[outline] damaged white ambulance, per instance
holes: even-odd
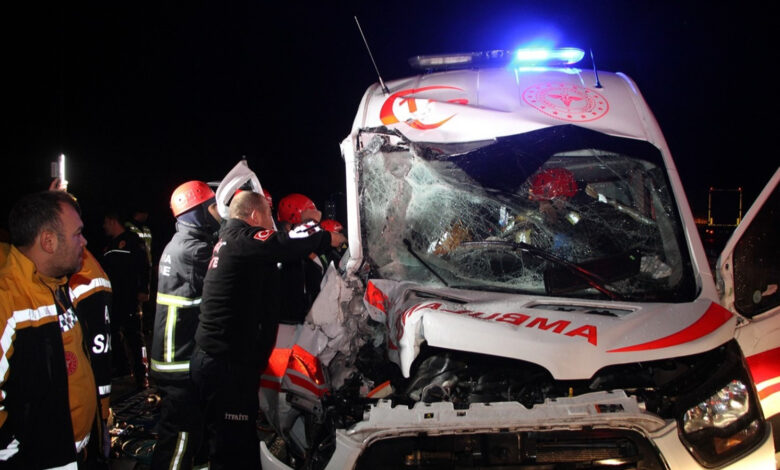
[[[771,422],[780,412],[780,260],[778,256],[778,172],[750,211],[721,258],[719,288],[710,269],[679,178],[661,130],[633,81],[625,75],[574,68],[583,51],[564,49],[413,57],[421,75],[371,86],[363,97],[351,133],[340,146],[346,163],[349,249],[338,268],[331,265],[306,323],[280,341],[261,383],[261,404],[281,437],[261,444],[263,468],[458,469],[603,469],[775,468]]]

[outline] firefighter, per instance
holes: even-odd
[[[340,246],[345,240],[344,236],[320,230],[306,237],[293,239],[284,232],[274,232],[271,210],[264,196],[254,192],[244,191],[234,196],[229,209],[229,217],[220,230],[220,237],[215,247],[204,282],[200,321],[195,335],[196,347],[191,360],[191,376],[199,390],[203,409],[207,410],[207,427],[210,468],[259,469],[259,445],[256,426],[260,372],[264,369],[275,342],[279,316],[279,274],[277,263],[301,258],[312,252],[323,252],[330,246]]]
[[[310,253],[305,256],[282,263],[281,269],[282,295],[282,313],[281,322],[288,324],[301,324],[319,291],[319,286],[326,267],[316,253]],[[320,222],[322,214],[317,208],[313,201],[303,194],[294,193],[286,196],[279,201],[277,212],[280,225],[290,232],[291,237],[303,236]]]
[[[94,461],[101,455],[102,423],[95,379],[86,347],[82,325],[74,311],[68,289],[67,276],[80,270],[86,241],[82,234],[83,227],[78,206],[71,196],[61,191],[42,191],[25,197],[16,204],[8,216],[12,243],[5,266],[0,271],[0,336],[7,339],[0,347],[0,467],[26,469],[63,468],[107,468],[106,464]]]
[[[143,245],[145,250],[149,266],[153,266],[152,243],[152,233],[150,228],[146,224],[148,220],[149,214],[145,209],[137,208],[132,211],[131,218],[124,224],[127,229],[134,233],[143,241]]]
[[[101,264],[107,273],[112,284],[113,295],[111,314],[113,360],[116,377],[129,373],[128,360],[124,345],[131,357],[133,376],[138,389],[148,388],[148,383],[145,360],[146,348],[142,328],[142,317],[141,304],[149,299],[149,270],[143,242],[121,223],[118,213],[110,211],[105,214],[103,227],[110,240],[103,254]]]
[[[343,255],[348,248],[346,243],[331,250],[328,253],[318,256],[325,267],[325,270],[332,261],[337,268]],[[343,233],[343,225],[335,219],[325,219],[320,222],[320,226],[325,230],[332,232],[336,232]]]
[[[172,194],[170,204],[176,223],[176,232],[161,254],[158,273],[157,308],[152,343],[151,372],[161,399],[161,416],[156,428],[159,436],[152,459],[151,469],[188,468],[206,463],[206,455],[199,452],[203,437],[204,423],[197,392],[190,379],[189,366],[195,344],[194,336],[198,323],[203,282],[219,226],[219,217],[216,212],[215,194],[205,182],[189,181],[177,187]]]
[[[143,243],[149,268],[150,289],[149,300],[143,301],[141,306],[142,312],[142,327],[145,334],[151,333],[154,324],[155,304],[155,288],[157,284],[155,265],[156,261],[153,254],[152,237],[152,232],[148,225],[149,213],[142,205],[136,204],[135,208],[132,210],[130,218],[124,224],[126,229],[137,235]]]
[[[634,248],[632,244],[652,222],[632,209],[611,201],[607,197],[598,194],[595,189],[589,186],[581,188],[570,170],[560,167],[542,169],[531,178],[529,192],[530,199],[537,202],[539,209],[536,216],[537,234],[531,234],[529,243],[543,248],[565,259],[578,260],[603,257],[627,252]],[[593,237],[597,233],[604,233],[603,237]]]

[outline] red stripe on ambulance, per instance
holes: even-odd
[[[697,339],[707,335],[713,332],[732,318],[732,314],[727,310],[718,304],[712,303],[702,316],[692,324],[685,328],[675,333],[659,339],[648,342],[622,348],[606,351],[610,353],[621,352],[631,352],[665,348],[683,344]]]

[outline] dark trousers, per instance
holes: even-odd
[[[170,381],[157,379],[156,383],[158,393],[161,398],[161,412],[160,419],[157,425],[158,438],[152,458],[151,470],[192,469],[194,463],[197,468],[207,463],[207,453],[203,441],[205,427],[204,418],[201,410],[198,391],[193,382],[189,380]]]
[[[258,410],[258,386],[260,374],[257,368],[240,364],[221,358],[213,357],[198,348],[191,358],[190,368],[192,379],[198,389],[205,417],[210,469],[250,469],[255,470],[260,468],[259,453],[259,442],[256,425]]]
[[[109,458],[103,454],[109,452],[106,446],[110,445],[108,437],[108,431],[105,427],[105,423],[98,425],[97,420],[92,427],[90,439],[86,447],[78,454],[76,459],[78,470],[109,470]]]
[[[122,376],[132,371],[137,385],[142,385],[146,376],[146,367],[143,360],[143,349],[145,349],[145,341],[142,329],[142,321],[137,303],[131,308],[117,309],[111,316],[111,330],[112,362],[115,376]]]

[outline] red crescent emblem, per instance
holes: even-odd
[[[418,110],[417,100],[414,98],[405,98],[405,96],[432,90],[453,90],[464,91],[460,88],[449,86],[429,86],[416,89],[408,89],[399,91],[393,94],[385,100],[380,110],[380,118],[383,124],[388,125],[401,122],[394,112],[393,107],[396,100],[401,99],[399,105],[407,105],[411,118],[404,121],[407,125],[413,128],[421,130],[428,130],[437,128],[441,126],[452,118],[454,114],[442,120],[432,123],[424,123],[418,119],[413,117]],[[446,100],[446,102],[465,105],[468,104],[468,100],[464,98]],[[435,100],[426,100],[432,102]]]
[[[263,231],[259,231],[254,234],[253,238],[264,242],[265,241],[275,232],[272,230],[261,230]]]

